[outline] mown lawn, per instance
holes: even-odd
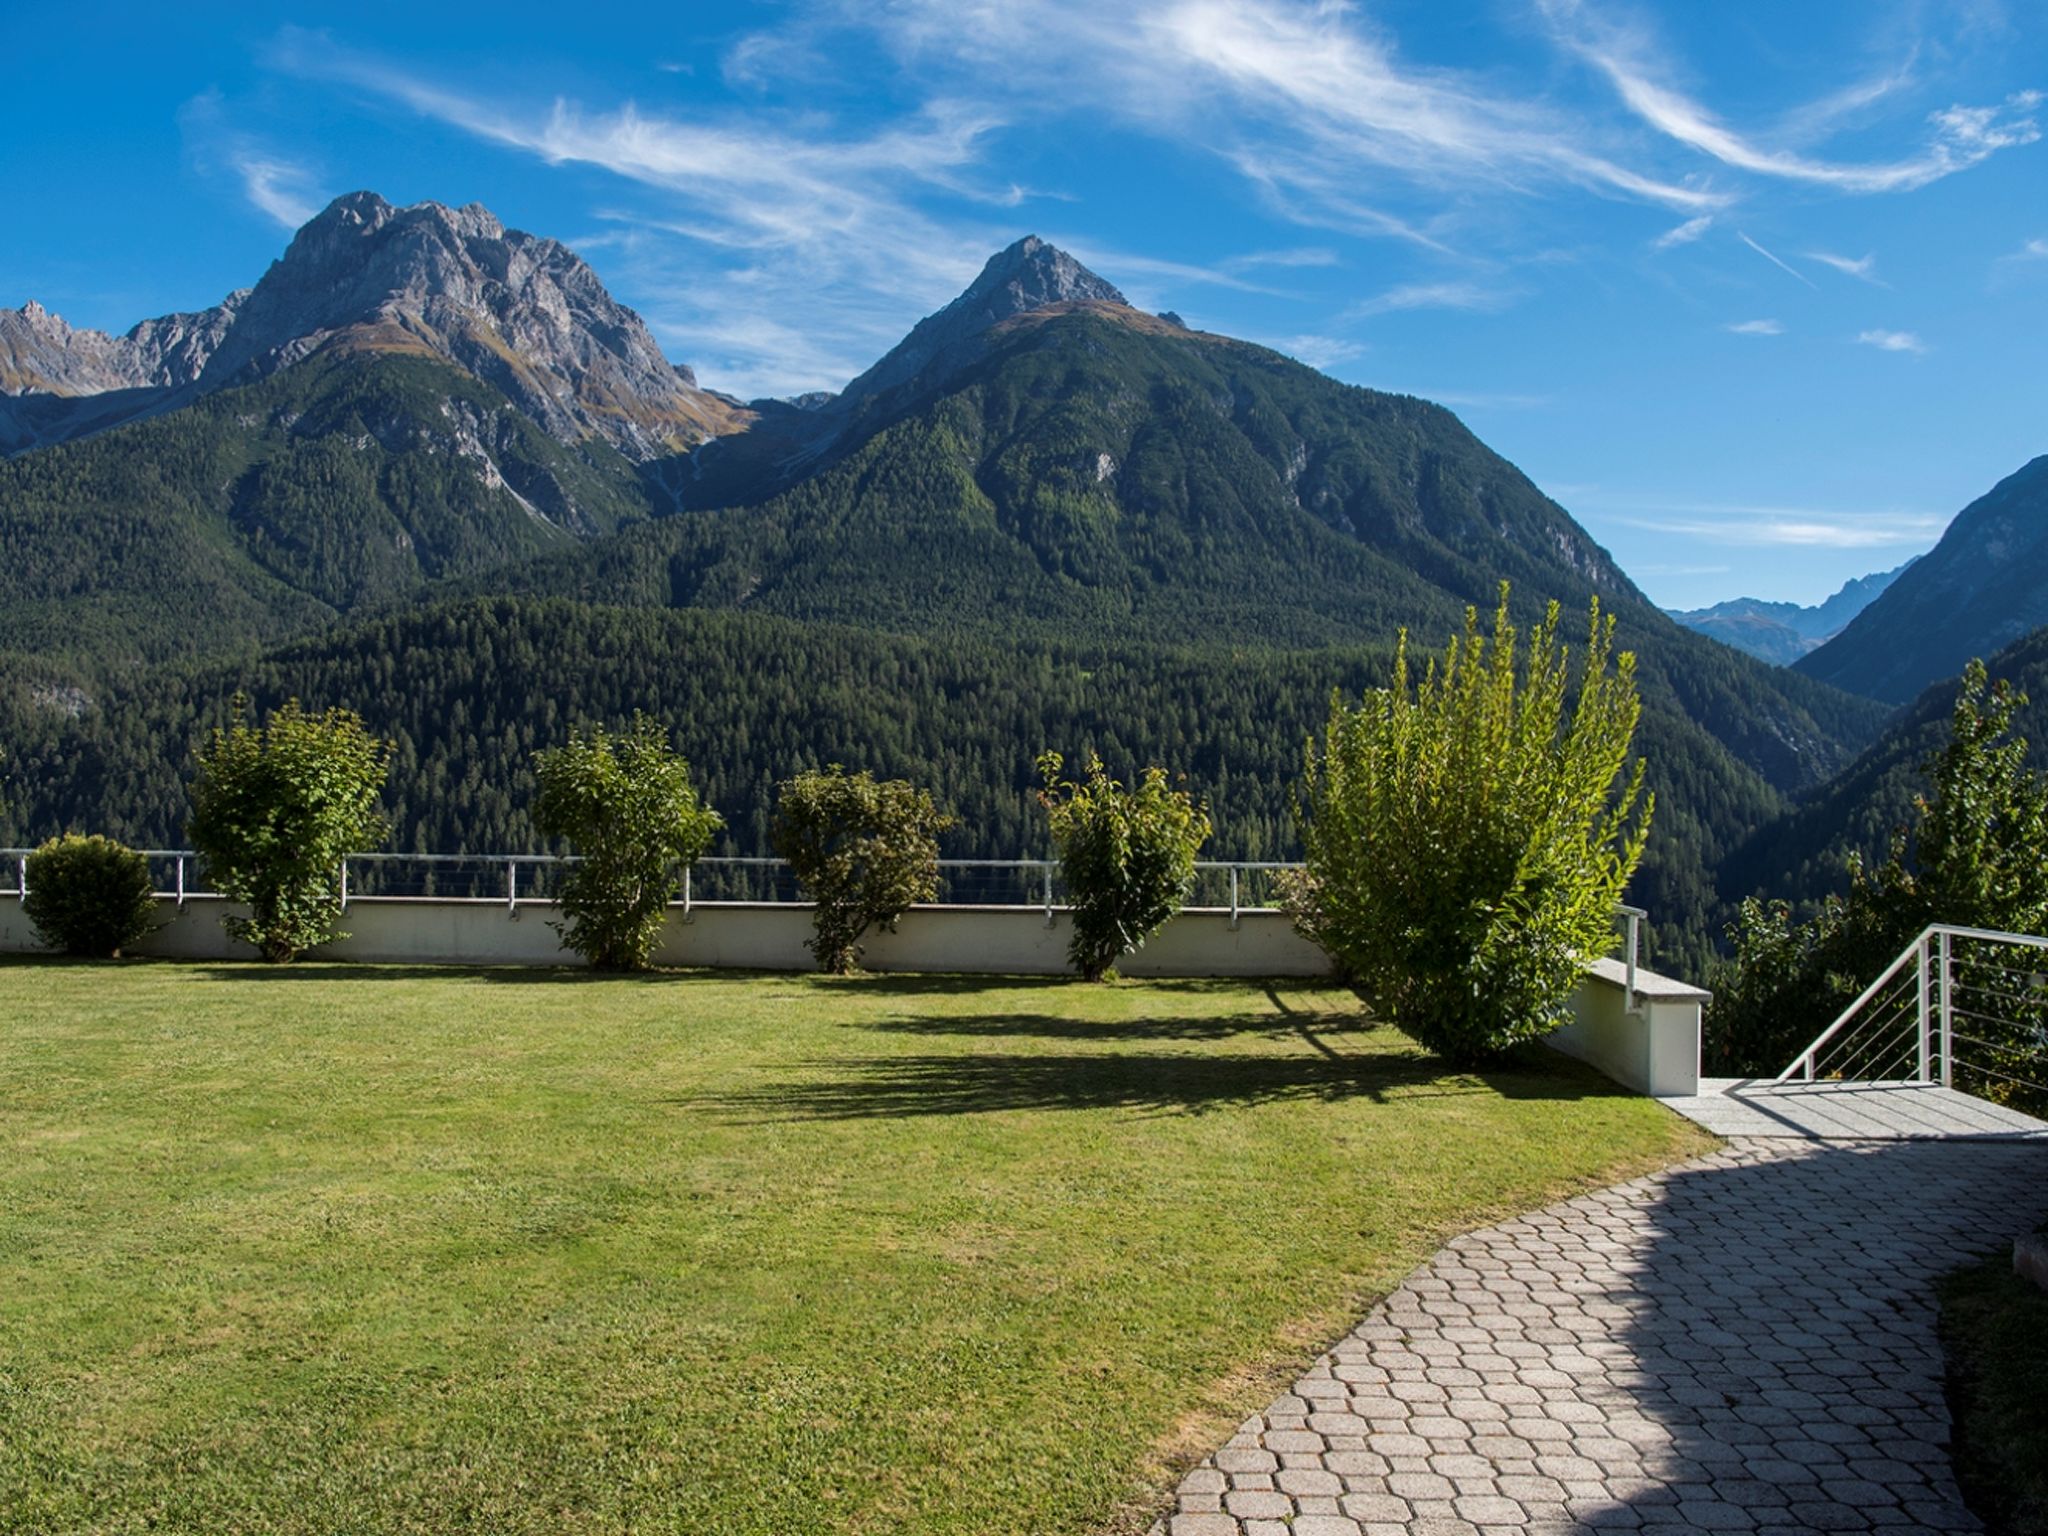
[[[1169,1480],[1452,1232],[1703,1147],[1690,1126],[1539,1048],[1500,1072],[1452,1074],[1391,1030],[1362,1028],[1350,995],[1309,985],[687,975],[608,980],[576,972],[0,962],[0,1530],[50,1532],[1063,1532],[1143,1527]]]

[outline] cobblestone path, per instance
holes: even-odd
[[[1179,1486],[1172,1513],[1155,1528],[1168,1536],[1312,1536],[1670,1530],[1782,1533],[1981,1530],[1961,1502],[1951,1473],[1933,1281],[2036,1225],[2048,1211],[2048,1146],[2038,1142],[1820,1143],[1762,1138],[1454,1240]]]

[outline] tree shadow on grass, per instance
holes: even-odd
[[[1264,1011],[1227,1013],[1209,1016],[1084,1019],[1064,1015],[1012,1012],[953,1015],[909,1014],[878,1020],[860,1021],[848,1026],[867,1031],[923,1037],[995,1038],[1024,1037],[1081,1041],[1155,1041],[1178,1040],[1218,1041],[1252,1034],[1271,1039],[1294,1038],[1310,1040],[1325,1034],[1340,1037],[1359,1035],[1374,1028],[1371,1020],[1343,1015],[1276,1014]]]
[[[1498,1067],[1463,1073],[1435,1058],[1406,1052],[1341,1053],[1319,1049],[1317,1054],[1119,1053],[927,1055],[818,1060],[813,1078],[663,1100],[674,1106],[716,1111],[753,1122],[906,1118],[1015,1111],[1121,1110],[1142,1114],[1182,1114],[1291,1101],[1396,1100],[1473,1096],[1558,1100],[1619,1095],[1627,1091],[1559,1056],[1554,1062],[1517,1054]],[[1166,1021],[1166,1030],[1211,1021]]]

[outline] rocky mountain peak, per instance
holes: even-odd
[[[983,353],[987,333],[1011,317],[1059,305],[1103,303],[1129,307],[1124,295],[1069,254],[1034,235],[1028,235],[993,255],[970,286],[943,308],[918,323],[904,341],[853,382],[832,402],[834,412],[852,411],[868,400],[921,379],[933,384]]]
[[[264,376],[324,349],[418,354],[449,362],[498,387],[559,440],[600,436],[637,460],[677,451],[742,424],[745,414],[667,361],[639,316],[613,299],[591,268],[560,242],[509,229],[482,204],[399,206],[368,189],[340,195],[304,225],[258,283],[209,310],[146,321],[122,338],[71,329],[32,301],[19,312],[0,311],[0,392],[84,397],[126,389],[207,391]],[[101,410],[76,417],[81,429],[98,429],[116,418]],[[0,446],[55,439],[0,431]]]
[[[988,323],[1052,304],[1088,301],[1128,304],[1123,294],[1068,253],[1030,234],[992,256],[979,276],[949,308],[964,307],[972,311],[987,311],[993,316]]]

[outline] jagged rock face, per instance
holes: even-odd
[[[904,340],[853,382],[830,405],[841,413],[917,379],[930,386],[981,354],[988,332],[1013,316],[1060,305],[1088,303],[1129,307],[1122,293],[1065,252],[1033,236],[1027,236],[992,257],[974,283],[948,305],[918,323]]]
[[[248,293],[243,289],[210,310],[166,316],[142,322],[119,339],[94,329],[76,329],[32,300],[18,310],[0,310],[0,393],[19,395],[35,393],[72,397],[136,388],[175,388],[195,381],[233,323],[236,308]]]
[[[211,310],[147,320],[123,337],[73,329],[32,302],[19,311],[0,311],[0,392],[80,396],[137,388],[210,390],[268,374],[325,348],[419,353],[449,361],[496,386],[562,442],[601,436],[637,460],[674,452],[745,424],[747,414],[725,398],[697,388],[692,372],[669,363],[637,314],[614,300],[588,265],[561,243],[508,229],[480,204],[454,210],[432,202],[399,209],[372,192],[341,196],[305,226],[253,290],[241,290]]]
[[[280,368],[324,346],[418,352],[446,359],[498,387],[559,440],[601,435],[636,459],[676,451],[736,425],[734,412],[666,359],[638,315],[613,299],[587,264],[560,242],[509,230],[480,204],[454,210],[432,202],[399,209],[372,192],[342,196],[305,226],[250,294],[228,339],[210,356],[201,382],[211,387]]]

